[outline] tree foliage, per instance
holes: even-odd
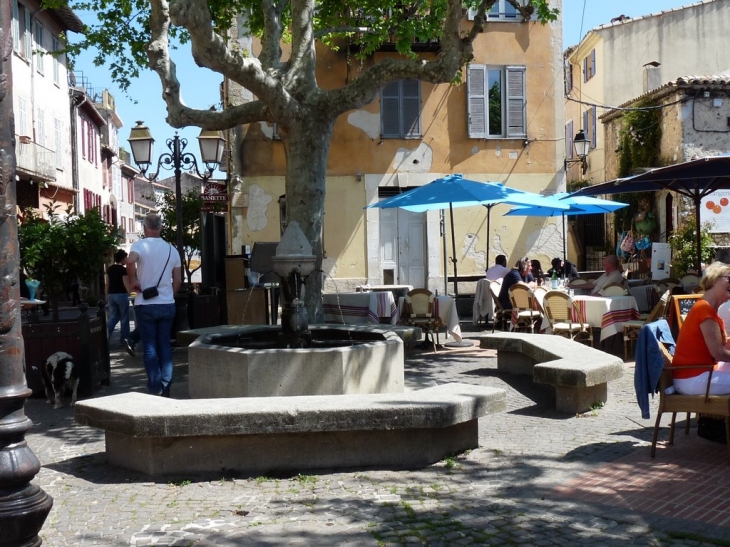
[[[48,221],[30,209],[19,227],[19,243],[21,266],[30,277],[40,281],[48,294],[53,307],[54,319],[58,319],[58,298],[66,292],[70,281],[77,278],[81,283],[90,284],[98,277],[103,269],[106,259],[114,250],[119,241],[119,234],[114,227],[104,222],[96,209],[91,209],[82,215],[73,215],[70,207],[63,218],[58,212],[59,205],[53,203],[46,205]]]
[[[174,127],[196,126],[209,130],[225,130],[257,122],[275,123],[286,153],[285,186],[289,220],[299,222],[317,257],[316,269],[322,269],[322,235],[327,158],[335,121],[343,114],[371,103],[386,84],[404,79],[416,79],[436,84],[459,81],[463,66],[473,58],[473,41],[485,31],[486,14],[497,0],[357,0],[148,0],[45,0],[47,7],[69,1],[72,8],[96,13],[99,21],[73,49],[97,47],[96,64],[108,66],[112,77],[124,89],[146,61],[159,76],[167,109],[167,122]],[[170,52],[177,41],[189,40],[195,63],[227,77],[227,81],[248,90],[254,99],[238,104],[225,104],[220,112],[185,105]],[[316,68],[318,47],[327,47],[370,60],[362,64],[357,74],[348,75],[342,88],[326,89],[317,85]],[[557,19],[557,10],[549,6],[549,0],[509,0],[529,25],[533,15],[543,23]],[[314,321],[321,317],[321,276],[308,276],[306,298],[309,315]],[[438,41],[440,52],[419,56],[411,49],[414,41]],[[399,54],[374,61],[370,55],[386,42],[394,45]],[[260,46],[257,56],[240,36],[257,36]],[[462,30],[465,8],[477,10],[472,25]]]
[[[672,276],[678,278],[688,273],[689,270],[696,270],[697,252],[696,218],[693,214],[685,216],[669,238],[669,243],[672,250],[671,270]],[[711,222],[701,223],[700,232],[701,258],[703,263],[710,263],[714,258],[713,240],[710,232]]]

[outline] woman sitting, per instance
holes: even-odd
[[[504,309],[511,309],[512,305],[509,296],[509,289],[514,285],[522,282],[534,287],[535,283],[534,278],[530,273],[532,266],[530,259],[527,256],[518,260],[514,267],[505,276],[502,282],[500,292],[498,298],[501,304]]]
[[[730,394],[730,357],[724,323],[718,314],[719,306],[730,299],[730,265],[716,262],[708,266],[699,284],[705,291],[702,297],[691,308],[680,330],[672,365],[677,366],[707,365],[714,364],[710,390],[710,395],[719,395]],[[709,372],[707,368],[691,368],[672,371],[675,389],[680,393],[691,395],[703,395],[706,391]]]

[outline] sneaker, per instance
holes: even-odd
[[[129,355],[133,357],[136,357],[136,353],[134,345],[129,339],[125,340],[124,339],[124,344]]]

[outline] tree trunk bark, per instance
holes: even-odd
[[[323,231],[326,171],[330,141],[335,120],[325,116],[320,112],[305,112],[299,116],[290,129],[282,134],[287,157],[286,182],[287,210],[288,221],[297,221],[313,248],[313,253],[317,258],[314,272],[306,281],[305,301],[310,323],[319,323],[323,321],[322,309],[320,296],[323,285],[322,259],[323,255]]]

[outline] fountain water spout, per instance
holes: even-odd
[[[274,271],[281,279],[280,287],[283,296],[282,313],[282,332],[280,338],[281,347],[296,348],[311,347],[311,334],[308,327],[308,317],[306,308],[301,298],[301,292],[307,277],[314,271],[316,257],[312,253],[312,248],[297,221],[292,221],[288,225],[278,245],[273,259]]]

